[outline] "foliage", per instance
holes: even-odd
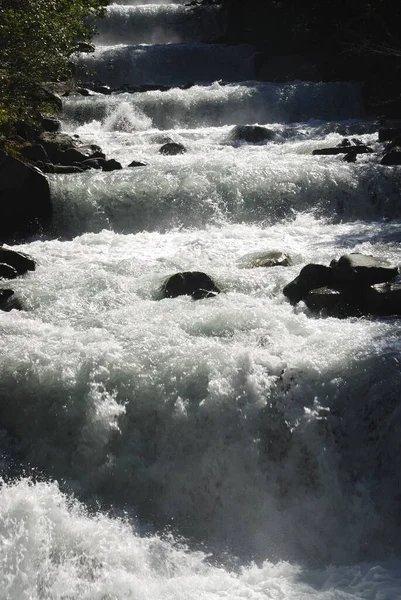
[[[103,15],[110,0],[0,0],[0,128],[17,121],[33,122],[37,121],[42,110],[54,111],[54,108],[39,90],[40,84],[49,81],[59,81],[65,79],[70,71],[69,57],[74,53],[78,41],[89,41],[93,35],[95,19]]]

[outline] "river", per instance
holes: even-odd
[[[64,98],[63,130],[99,147],[122,164],[123,170],[49,176],[55,215],[52,235],[18,246],[37,260],[37,270],[12,284],[28,310],[0,314],[1,465],[4,479],[0,491],[0,599],[8,600],[399,600],[401,596],[400,488],[401,425],[400,318],[335,318],[311,314],[302,302],[293,307],[281,292],[307,262],[329,264],[332,259],[353,251],[386,258],[393,264],[400,264],[400,170],[380,165],[378,154],[359,155],[356,163],[346,163],[338,156],[312,156],[313,149],[333,146],[352,136],[378,150],[378,124],[363,113],[359,83],[255,82],[252,46],[215,44],[221,21],[214,9],[196,14],[182,4],[126,2],[110,5],[106,19],[99,27],[95,54],[79,57],[91,76],[113,86],[168,85],[168,90]],[[206,271],[223,290],[217,297],[194,301],[189,297],[160,300],[160,288],[167,275],[189,270]],[[260,124],[274,132],[272,141],[259,144],[239,143],[230,134],[237,124]],[[287,251],[294,261],[291,267],[247,268],[250,255],[270,250]],[[167,138],[184,145],[187,153],[167,157],[158,151]],[[147,166],[127,167],[133,159]]]

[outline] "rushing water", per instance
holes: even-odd
[[[81,58],[94,77],[112,85],[147,83],[173,86],[170,90],[66,98],[63,129],[101,147],[124,165],[122,171],[50,176],[55,212],[53,236],[20,246],[38,261],[37,270],[14,283],[28,310],[0,314],[2,338],[0,368],[1,465],[4,479],[0,492],[0,600],[310,600],[397,600],[401,599],[400,445],[401,418],[400,319],[339,319],[311,315],[303,303],[293,308],[281,291],[308,261],[325,264],[347,251],[362,251],[400,263],[400,172],[380,165],[377,154],[360,156],[354,165],[335,157],[311,156],[314,148],[337,145],[346,134],[377,147],[377,124],[365,119],[357,84],[296,82],[280,84],[253,82],[253,48],[201,43],[214,36],[220,20],[214,12],[197,20],[183,4],[126,2],[110,6],[95,55]],[[224,293],[196,302],[187,297],[159,300],[159,289],[166,276],[180,270],[202,270],[213,276]],[[275,133],[272,142],[255,145],[235,143],[230,135],[233,124],[264,124]],[[292,267],[246,269],[248,255],[270,249],[287,251],[295,261]],[[163,156],[158,151],[166,136],[187,146],[185,155]],[[129,169],[131,160],[142,160],[147,166]],[[192,82],[190,89],[173,87]]]

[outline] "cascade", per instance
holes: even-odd
[[[55,213],[52,234],[19,246],[39,263],[36,271],[12,283],[27,310],[0,314],[3,343],[0,348],[0,456],[3,478],[0,490],[0,588],[5,599],[178,600],[244,599],[398,600],[401,593],[399,479],[401,374],[399,368],[401,321],[397,317],[336,319],[311,313],[302,301],[294,308],[281,292],[307,262],[325,264],[349,251],[380,256],[397,266],[400,262],[400,172],[381,165],[377,153],[359,155],[355,163],[344,162],[341,156],[315,156],[312,150],[334,146],[351,136],[377,150],[378,124],[365,116],[358,82],[256,82],[253,46],[218,44],[220,19],[216,9],[193,10],[182,2],[120,0],[111,5],[100,25],[94,55],[81,55],[76,66],[88,82],[99,80],[117,90],[109,95],[71,96],[63,99],[62,131],[77,135],[84,144],[96,144],[123,165],[121,170],[49,176]],[[223,293],[195,301],[188,296],[160,299],[164,280],[178,271],[202,271],[214,278]],[[291,266],[247,268],[249,256],[276,249],[291,255]],[[269,130],[269,140],[251,144],[232,136],[235,125],[259,125]],[[167,140],[185,145],[186,153],[166,156],[159,149]],[[145,166],[128,167],[134,159]]]

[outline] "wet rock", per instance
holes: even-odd
[[[100,85],[94,85],[93,90],[95,92],[105,95],[109,95],[112,93],[112,89],[108,86],[106,85],[102,85],[98,84]]]
[[[341,284],[343,282],[349,283],[350,282],[357,283],[360,285],[368,286],[379,283],[390,281],[398,275],[398,269],[392,266],[386,261],[369,255],[365,255],[358,253],[351,253],[346,255],[341,256],[339,260],[333,260],[330,264],[333,271],[333,281]]]
[[[9,265],[4,263],[0,263],[0,278],[5,279],[13,279],[19,276],[17,272],[14,268]]]
[[[129,167],[136,167],[147,166],[147,164],[139,161],[135,161],[134,159],[128,166]]]
[[[362,145],[349,146],[345,146],[326,148],[316,149],[312,151],[312,155],[337,155],[343,153],[349,153],[351,147],[353,153],[358,154],[373,153],[373,149],[365,145],[361,144]]]
[[[332,284],[333,278],[333,271],[331,267],[318,264],[309,264],[302,268],[299,275],[292,281],[284,287],[283,292],[286,297],[293,303],[297,303],[302,300],[304,300],[311,290],[329,286]]]
[[[18,310],[22,310],[23,306],[21,302],[15,294],[13,290],[9,289],[0,289],[0,310],[7,312],[9,312],[14,309]]]
[[[401,315],[401,283],[388,282],[379,284],[370,287],[366,299],[365,308],[366,312],[373,315],[382,316]]]
[[[79,150],[75,148],[69,148],[65,150],[58,150],[54,153],[53,158],[53,162],[61,165],[68,166],[72,165],[74,163],[79,163],[88,159],[88,155]]]
[[[167,142],[169,143],[165,143],[159,150],[159,154],[160,153],[164,155],[176,155],[186,153],[186,149],[183,144],[179,143],[171,142]]]
[[[364,313],[364,295],[363,290],[353,287],[351,288],[335,289],[327,287],[311,290],[304,299],[306,305],[312,312],[319,312],[323,311],[329,316],[341,318],[360,316]]]
[[[78,94],[83,96],[85,97],[93,95],[90,90],[86,89],[88,88],[81,87],[77,87],[75,90]]]
[[[287,254],[280,251],[270,250],[272,251],[257,252],[247,255],[241,258],[238,264],[245,268],[265,267],[282,266],[291,266],[293,263],[291,257]]]
[[[183,272],[177,273],[169,277],[164,283],[161,290],[163,298],[174,298],[182,295],[186,295],[190,296],[194,299],[199,299],[212,297],[220,293],[220,290],[211,278],[211,277],[202,272],[192,271],[194,272]]]
[[[4,241],[13,242],[38,232],[49,223],[52,215],[52,207],[49,184],[46,178],[40,170],[30,166],[0,151],[0,238]]]
[[[36,267],[35,262],[31,257],[24,253],[16,251],[0,246],[0,262],[8,265],[15,269],[19,275],[23,275],[28,271],[34,271]]]
[[[88,158],[90,159],[86,159],[80,163],[77,163],[78,166],[85,169],[101,169],[105,160],[100,158]]]
[[[51,162],[55,162],[54,159],[57,152],[61,152],[76,147],[76,143],[72,136],[67,134],[59,133],[43,132],[38,138],[38,142],[43,146]]]
[[[230,140],[238,142],[254,143],[258,143],[270,141],[275,138],[275,132],[270,130],[265,127],[258,126],[254,125],[236,125],[231,131],[229,135]]]
[[[345,154],[343,158],[343,161],[351,163],[355,163],[357,159],[357,155],[358,153],[352,150],[351,150]]]
[[[395,147],[385,154],[382,159],[380,164],[388,166],[399,165],[401,165],[401,147]]]
[[[105,160],[102,166],[103,171],[108,171],[106,172],[123,169],[122,168],[122,167],[121,163],[120,163],[114,159],[108,159],[110,160]]]

